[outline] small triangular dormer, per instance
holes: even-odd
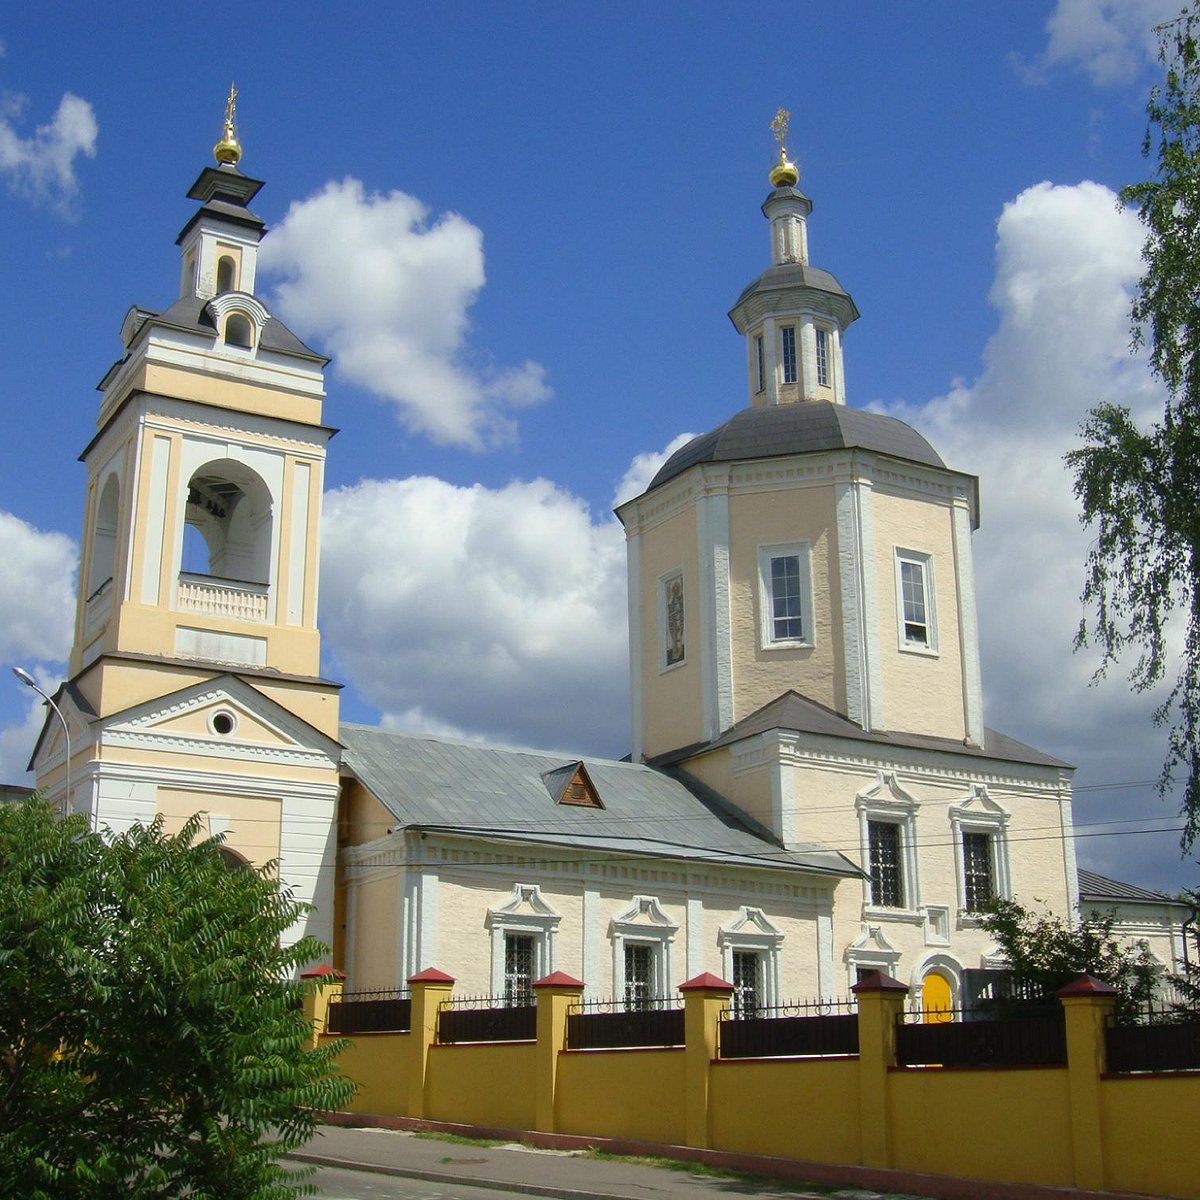
[[[600,809],[606,808],[582,761],[578,761],[545,773],[542,778],[552,798],[556,804],[567,806]]]

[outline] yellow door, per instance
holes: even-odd
[[[941,1023],[953,1021],[952,1004],[952,996],[950,983],[946,977],[937,972],[930,972],[923,979],[922,1004],[923,1016],[925,1023]]]

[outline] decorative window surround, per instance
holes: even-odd
[[[533,937],[534,962],[533,979],[542,978],[556,970],[556,940],[561,914],[543,898],[538,884],[514,884],[511,898],[502,905],[489,909],[487,923],[491,936],[491,985],[493,994],[504,994],[506,934],[527,934]]]
[[[671,996],[673,987],[672,945],[679,926],[665,914],[656,896],[634,895],[632,904],[612,919],[610,929],[613,948],[613,996],[618,999],[626,994],[626,944],[642,944],[651,946],[653,971],[653,990],[657,996]]]
[[[1012,894],[1009,859],[1008,826],[1010,814],[991,798],[984,784],[972,784],[968,795],[963,801],[949,809],[954,850],[958,911],[958,923],[960,927],[978,924],[978,914],[968,910],[964,850],[964,833],[982,833],[990,838],[992,886],[996,898],[1011,898]]]
[[[874,821],[893,823],[899,827],[899,849],[904,907],[899,909],[872,904],[871,881],[864,880],[863,890],[864,917],[876,920],[923,923],[925,918],[921,908],[918,860],[916,849],[916,816],[921,804],[898,785],[895,773],[879,771],[875,783],[857,794],[855,807],[859,817],[861,854],[864,866],[870,868],[870,823]]]
[[[685,597],[682,569],[676,569],[659,577],[658,586],[658,603],[660,622],[660,642],[659,665],[660,671],[667,671],[683,665],[686,661]]]
[[[780,994],[779,981],[779,957],[784,937],[781,931],[768,920],[761,909],[742,905],[733,920],[721,928],[718,934],[718,943],[722,954],[723,978],[734,981],[734,952],[752,952],[759,955],[761,968],[760,981],[761,991],[756,1000],[760,1006],[776,1005]]]
[[[932,971],[942,975],[950,985],[950,1002],[952,1007],[958,1007],[962,1002],[962,964],[948,953],[933,952],[922,956],[914,965],[910,977],[910,994],[908,1000],[909,1011],[920,1012],[923,1008],[923,989],[925,979]]]
[[[899,963],[900,952],[889,943],[878,925],[864,925],[862,934],[847,949],[845,955],[850,987],[858,982],[859,972],[876,970],[894,977]]]
[[[942,905],[926,905],[924,909],[925,922],[924,929],[924,941],[927,946],[946,946],[950,944],[950,910],[948,906]]]
[[[898,647],[903,652],[936,656],[938,647],[934,598],[934,582],[932,556],[926,553],[897,547],[895,554]]]
[[[760,647],[765,650],[809,648],[814,645],[813,599],[811,579],[811,548],[808,542],[761,545],[758,549],[760,631]],[[784,562],[786,576],[777,578],[781,573],[775,565]]]

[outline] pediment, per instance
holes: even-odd
[[[895,772],[879,770],[875,783],[861,790],[858,794],[856,800],[858,807],[894,806],[907,812],[915,811],[921,803],[900,785]]]
[[[647,928],[659,931],[675,931],[678,927],[663,910],[656,897],[639,895],[634,897],[631,905],[613,918],[614,925],[624,928]]]
[[[720,940],[723,945],[727,939],[739,944],[768,946],[777,945],[782,942],[783,934],[765,915],[761,909],[742,905],[734,919],[720,929]]]
[[[258,758],[278,762],[285,761],[317,765],[323,761],[336,764],[341,756],[337,743],[240,679],[228,674],[116,713],[101,723],[100,739],[103,744],[242,759]]]
[[[950,808],[952,813],[962,817],[983,816],[999,820],[1008,818],[1009,813],[990,797],[986,785],[972,784],[967,798]]]
[[[491,921],[499,920],[506,925],[522,921],[536,924],[553,923],[561,920],[561,914],[542,896],[539,885],[529,884],[515,884],[509,900],[488,910]]]
[[[77,753],[89,733],[96,714],[72,683],[62,685],[53,696],[62,720],[49,705],[41,701],[45,714],[42,727],[30,758],[27,770],[38,771],[66,757],[66,740],[63,727],[64,721],[69,732],[72,751]]]
[[[551,796],[557,804],[576,807],[583,807],[603,809],[604,805],[584,763],[580,760],[544,773],[542,777]]]
[[[890,944],[884,935],[880,926],[872,925],[865,927],[859,937],[848,949],[853,952],[871,952],[890,955],[898,954],[897,950]]]

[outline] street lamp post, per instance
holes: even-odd
[[[12,671],[16,678],[39,694],[56,714],[63,727],[66,748],[63,815],[67,815],[71,801],[70,786],[71,743],[69,729],[63,713],[53,699],[40,688],[32,676],[22,668],[14,666]]]

